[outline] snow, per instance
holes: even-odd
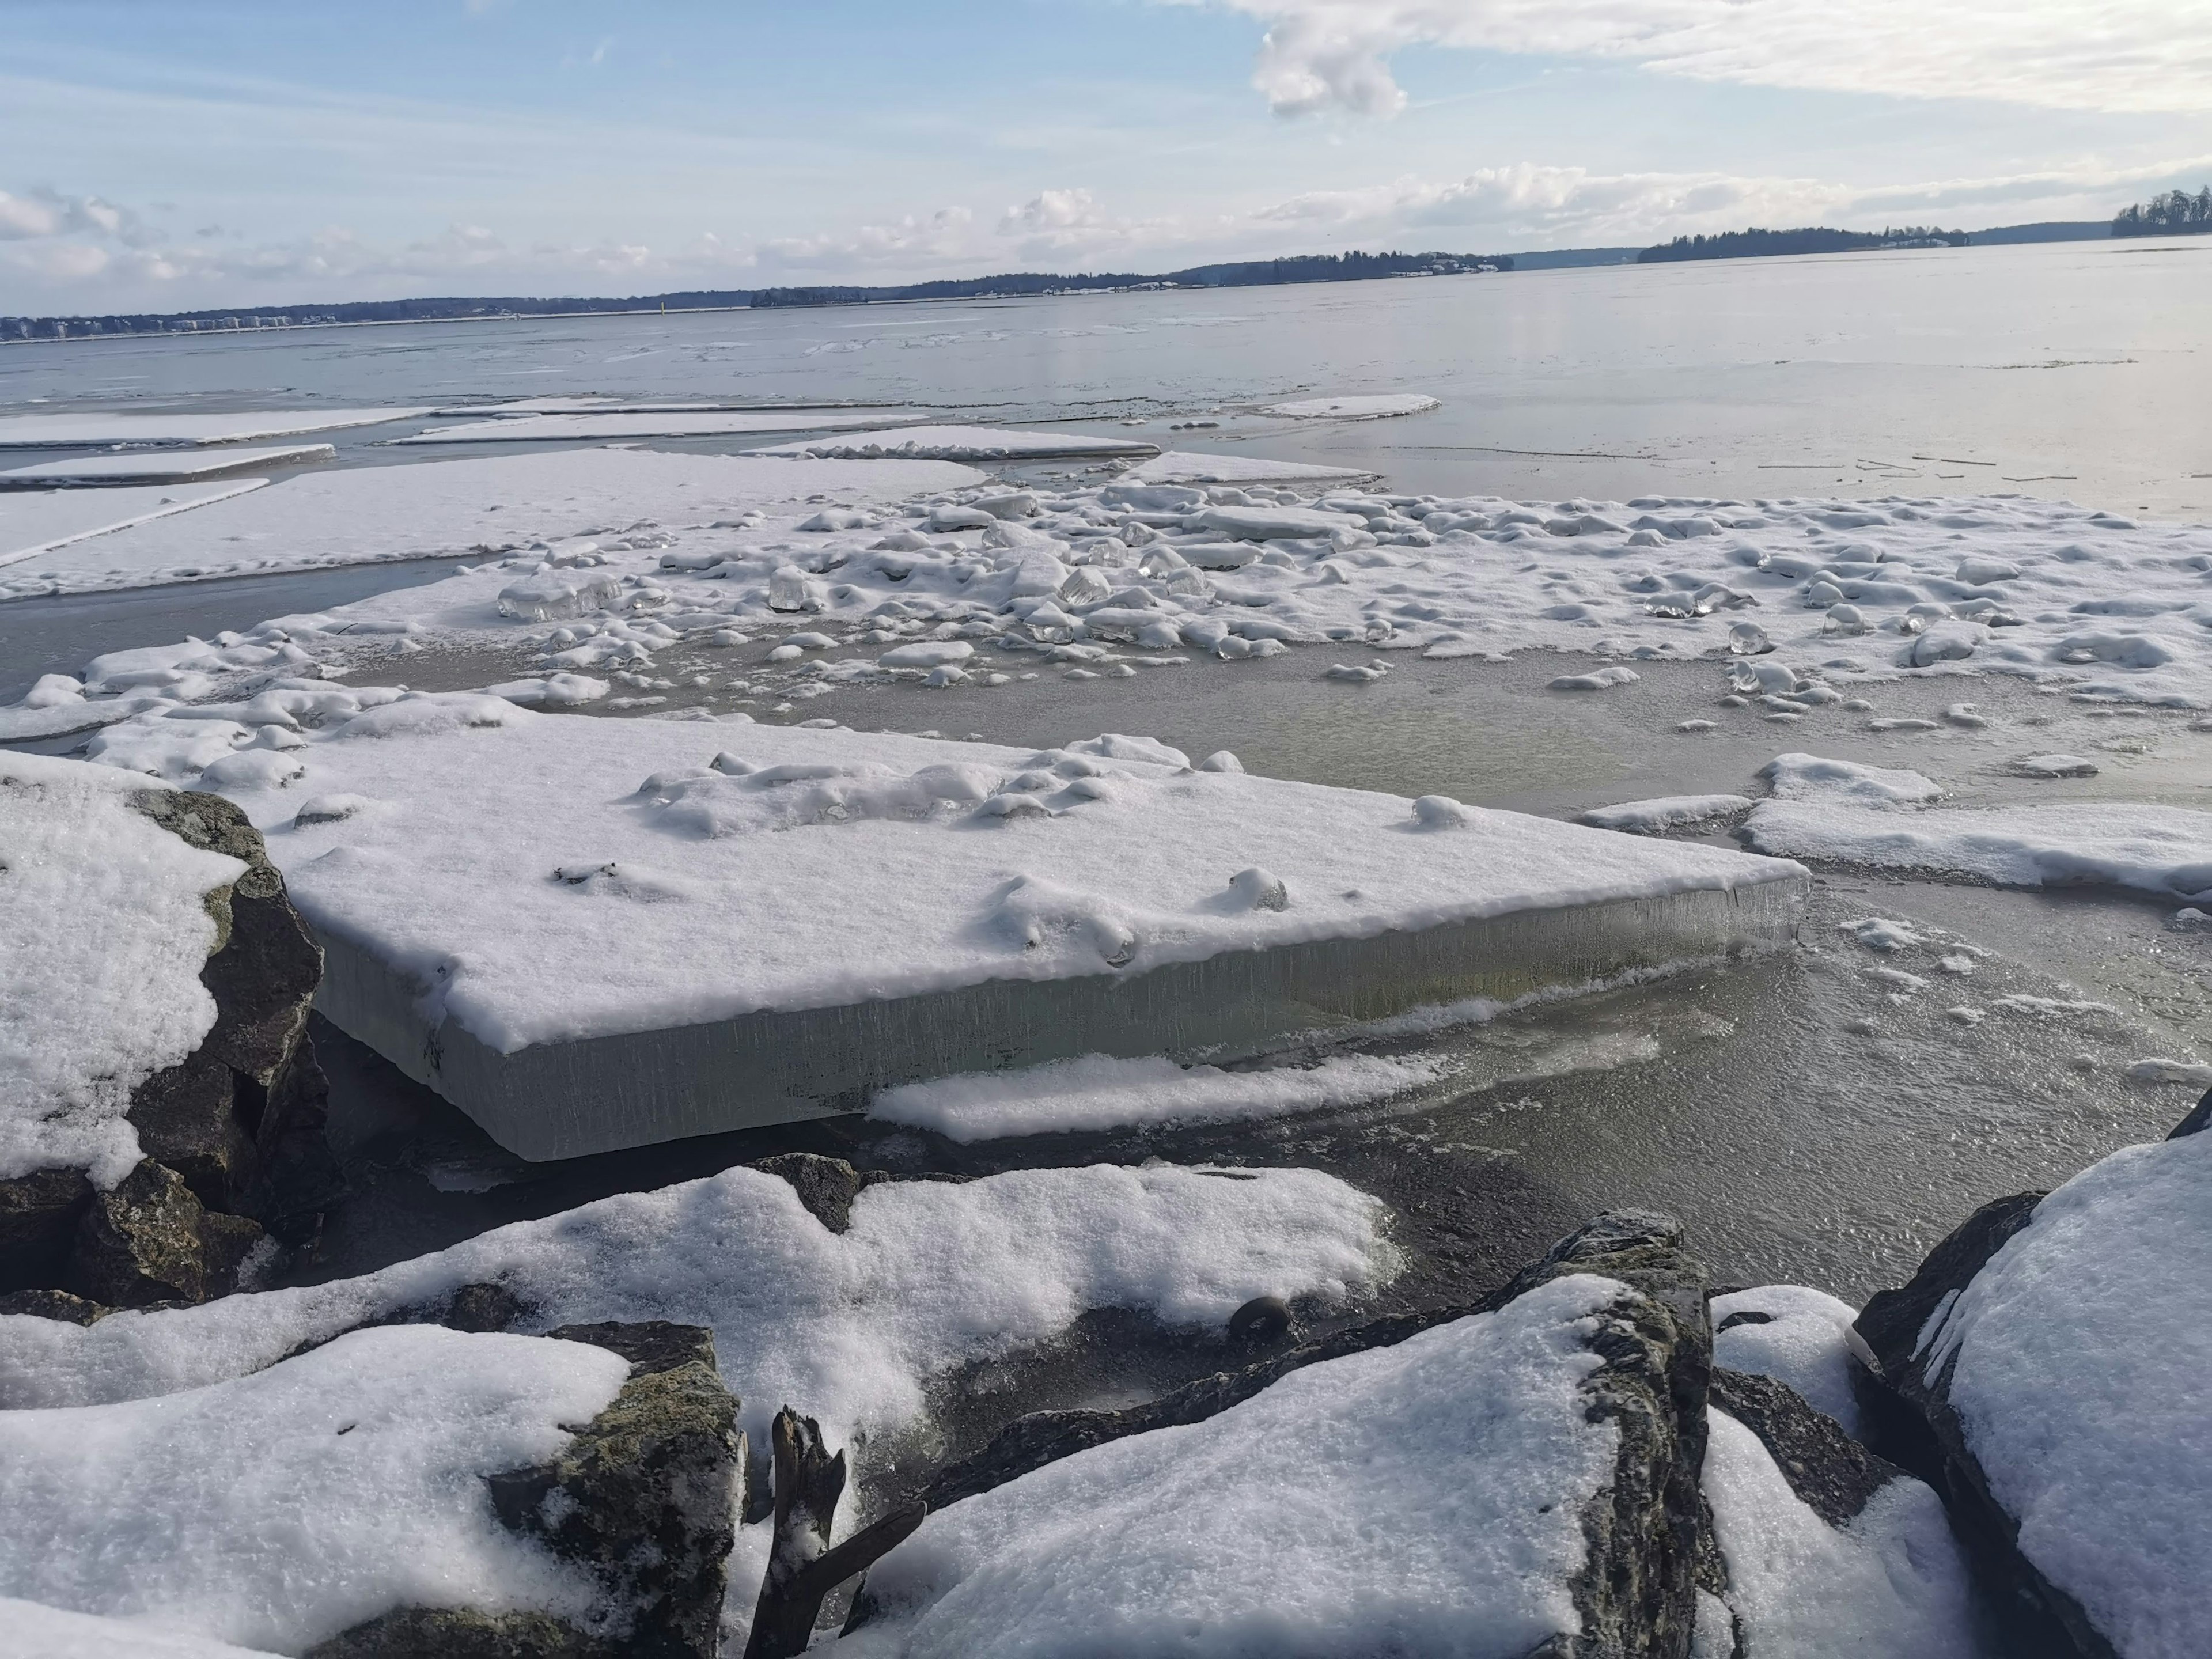
[[[1184,1067],[1164,1057],[1120,1058],[1095,1054],[1012,1072],[967,1074],[893,1087],[876,1094],[867,1113],[878,1120],[933,1130],[962,1144],[1007,1136],[1144,1126],[1168,1122],[1237,1120],[1360,1104],[1417,1088],[1435,1079],[1440,1068],[1434,1061],[1358,1055],[1334,1055],[1315,1065],[1231,1073],[1206,1064]]]
[[[1328,467],[1308,463],[1277,460],[1255,455],[1224,455],[1170,451],[1140,463],[1119,476],[1121,484],[1236,484],[1266,482],[1299,483],[1334,483],[1372,477],[1370,471]]]
[[[325,443],[300,443],[272,447],[131,453],[48,461],[0,471],[0,490],[58,486],[141,486],[185,482],[227,474],[335,459],[336,447]]]
[[[1397,393],[1314,398],[1280,403],[1267,406],[1261,412],[1270,416],[1296,419],[1334,419],[1362,420],[1413,415],[1441,407],[1440,399],[1423,394]]]
[[[956,489],[978,481],[967,469],[939,465],[799,465],[784,462],[609,448],[351,469],[295,477],[240,499],[218,501],[175,520],[123,530],[49,556],[13,582],[0,578],[0,597],[147,586],[182,580],[522,549],[533,543],[631,530],[641,520],[699,527],[721,543],[732,538],[713,522],[753,509],[830,493],[847,501],[896,500],[921,490]],[[649,568],[660,555],[657,544],[641,560]]]
[[[82,1168],[103,1188],[121,1181],[140,1158],[137,1133],[125,1117],[132,1089],[156,1071],[185,1060],[214,1026],[217,1009],[198,975],[218,937],[203,898],[245,872],[239,860],[191,848],[129,805],[149,781],[106,768],[39,756],[0,755],[0,1180],[51,1168]]]
[[[158,1398],[106,1405],[0,1413],[0,1455],[8,1498],[0,1506],[0,1592],[108,1618],[142,1619],[225,1642],[296,1652],[399,1606],[537,1607],[583,1620],[592,1610],[589,1581],[500,1525],[481,1477],[549,1461],[570,1438],[560,1425],[587,1422],[611,1401],[628,1377],[628,1363],[607,1351],[579,1344],[415,1326],[359,1331],[258,1373]]]
[[[1711,1412],[1703,1484],[1730,1583],[1726,1599],[1742,1626],[1746,1650],[1810,1659],[1970,1659],[1986,1651],[1979,1634],[1966,1566],[1936,1492],[1911,1477],[1899,1477],[1881,1488],[1851,1521],[1836,1528],[1798,1498],[1757,1435],[1721,1410]]]
[[[111,1620],[0,1595],[0,1624],[21,1646],[18,1652],[40,1659],[276,1659],[265,1650],[250,1650],[188,1632],[158,1627],[139,1620]]]
[[[1920,1347],[1932,1372],[1949,1367],[1948,1397],[1997,1502],[2019,1522],[2018,1546],[2048,1580],[2075,1598],[2124,1659],[2180,1659],[2203,1650],[2203,1565],[2211,1547],[2212,1425],[2212,1231],[2203,1222],[2212,1201],[2212,1133],[2116,1152],[2057,1188],[1921,1334]]]
[[[1748,810],[1754,803],[1742,796],[1723,793],[1660,798],[1624,803],[1593,809],[1577,815],[1577,822],[1596,828],[1643,834],[1656,834],[1668,829],[1704,823]]]
[[[1749,843],[1762,853],[1870,866],[1926,870],[2021,887],[2102,884],[2147,891],[2172,901],[2212,898],[2212,813],[2135,802],[1950,809],[1917,805],[1941,793],[1935,783],[1919,775],[1794,754],[1780,757],[1761,771],[1775,787],[1775,798],[1758,804],[1745,825]]]
[[[1127,1307],[1177,1326],[1222,1327],[1242,1304],[1262,1293],[1336,1303],[1371,1294],[1399,1270],[1380,1203],[1326,1173],[1299,1170],[1215,1170],[1159,1164],[1014,1170],[964,1182],[890,1182],[867,1188],[854,1202],[849,1231],[833,1235],[805,1211],[783,1180],[745,1167],[657,1191],[620,1194],[544,1219],[518,1223],[362,1278],[230,1297],[195,1308],[112,1314],[92,1327],[0,1315],[0,1405],[11,1408],[94,1404],[167,1395],[260,1370],[296,1347],[400,1310],[436,1305],[464,1284],[496,1279],[531,1307],[527,1329],[611,1319],[662,1319],[714,1328],[720,1366],[757,1441],[785,1403],[821,1419],[832,1444],[909,1427],[925,1416],[927,1384],[956,1364],[992,1359],[1059,1335],[1087,1308]]]
[[[2081,757],[2057,753],[2024,757],[2014,762],[2014,769],[2026,775],[2049,779],[2092,777],[2099,775],[2100,769],[2094,762]]]
[[[285,757],[304,769],[287,787],[210,780],[247,809],[310,925],[437,988],[422,1006],[429,1024],[448,1018],[501,1054],[542,1043],[728,1019],[758,1010],[822,1008],[982,983],[1110,974],[1294,942],[1367,937],[1525,911],[1798,879],[1797,866],[1705,845],[1638,840],[1505,812],[1470,811],[1456,828],[1422,830],[1413,803],[1394,796],[1189,768],[1179,750],[1115,733],[1047,751],[861,732],[725,723],[684,725],[530,713],[489,696],[382,693],[356,714],[362,694],[305,682],[301,690],[214,720],[150,713],[106,728],[91,741],[98,760],[181,780],[303,710],[323,723]],[[580,864],[633,871],[659,895],[652,903],[552,878],[556,867]],[[380,807],[336,823],[295,823],[300,799],[331,792],[365,796]],[[1280,908],[1239,902],[1229,878],[1258,865],[1287,884]]]
[[[72,490],[10,491],[0,494],[0,568],[74,543],[263,488],[267,480],[247,479],[181,485],[173,488],[112,488],[94,493]]]
[[[960,461],[1090,456],[1151,456],[1158,453],[1156,445],[1090,434],[1024,430],[971,425],[922,425],[899,428],[854,432],[839,436],[807,440],[746,452],[754,455],[781,455],[832,459],[929,459]]]
[[[1540,1286],[1498,1311],[1455,1321],[1395,1345],[1300,1369],[1213,1419],[1108,1443],[938,1512],[870,1573],[869,1588],[890,1614],[829,1650],[857,1659],[1008,1659],[1018,1654],[1112,1653],[1124,1659],[1266,1654],[1412,1653],[1463,1659],[1518,1659],[1554,1636],[1579,1629],[1567,1583],[1586,1559],[1581,1511],[1611,1481],[1619,1430],[1589,1419],[1578,1386],[1601,1363],[1586,1345],[1621,1285],[1577,1274]]]
[[[1831,1294],[1807,1286],[1778,1284],[1711,1297],[1708,1306],[1715,1331],[1715,1364],[1726,1369],[1771,1376],[1788,1385],[1815,1408],[1836,1420],[1850,1437],[1860,1437],[1861,1417],[1851,1381],[1852,1354],[1866,1352],[1853,1327],[1858,1311]],[[1722,1328],[1735,1315],[1765,1314],[1767,1319]]]
[[[416,418],[432,412],[422,407],[251,411],[219,414],[56,413],[0,416],[0,448],[124,446],[208,445],[288,437],[301,434],[349,428]]]
[[[672,408],[655,410],[617,410],[524,415],[429,429],[392,441],[401,445],[485,441],[595,441],[653,437],[690,437],[805,431],[832,431],[882,428],[890,412],[879,409],[860,411],[793,409],[780,410],[720,411]]]

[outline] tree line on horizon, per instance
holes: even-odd
[[[1686,235],[1643,250],[1638,256],[1638,264],[1706,259],[1823,253],[1887,247],[1937,245],[1964,246],[1971,241],[1968,233],[1931,227],[1908,226],[1875,232],[1854,232],[1823,227],[1808,227],[1777,230],[1754,228],[1707,235]]]
[[[2212,232],[2212,185],[2192,195],[2179,188],[2152,198],[2148,203],[2131,204],[2115,216],[2111,231],[2115,237]]]

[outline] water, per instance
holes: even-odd
[[[1921,251],[1523,272],[1492,276],[866,307],[390,325],[236,337],[18,344],[0,351],[0,407],[52,406],[405,403],[575,393],[924,402],[1000,420],[1141,419],[1131,434],[1177,447],[1261,452],[1380,470],[1405,489],[1620,499],[1650,491],[1739,496],[2025,490],[2134,511],[2194,516],[2212,509],[2212,442],[2202,374],[2212,329],[2212,243],[2196,239]],[[1306,392],[1418,389],[1444,399],[1434,415],[1358,425],[1298,424],[1208,411]],[[343,459],[428,458],[441,450],[374,451],[374,433],[337,435]],[[1191,418],[1222,421],[1213,430],[1173,431]]]

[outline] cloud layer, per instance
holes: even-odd
[[[1336,108],[1365,115],[1394,115],[1407,101],[1389,66],[1392,54],[1420,43],[1527,55],[1609,59],[1691,79],[1903,97],[1998,100],[2036,107],[2102,112],[2201,112],[2212,76],[2212,9],[2197,0],[1214,0],[1269,26],[1253,78],[1276,112],[1291,116]]]

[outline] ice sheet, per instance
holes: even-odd
[[[781,410],[721,411],[672,408],[665,410],[551,412],[502,418],[430,429],[392,441],[402,444],[493,441],[592,441],[651,437],[687,437],[804,431],[834,431],[884,428],[889,410]],[[916,411],[917,421],[928,411]]]
[[[1109,735],[1053,751],[746,723],[674,724],[531,713],[488,696],[409,696],[347,715],[343,691],[301,690],[325,723],[298,744],[252,759],[248,724],[147,714],[106,729],[91,740],[97,759],[175,777],[231,793],[265,833],[295,902],[321,935],[356,945],[425,987],[424,1019],[450,1019],[495,1050],[929,993],[990,981],[1113,975],[1291,943],[1415,931],[1480,918],[1797,879],[1798,867],[1715,847],[1626,837],[1516,814],[1464,809],[1447,822],[1399,797],[1188,768],[1185,756],[1147,739]],[[299,822],[302,800],[337,792],[374,804],[338,821]],[[298,717],[270,706],[259,717],[283,726]]]
[[[0,416],[0,448],[116,446],[205,445],[290,436],[305,433],[342,429],[416,418],[433,412],[424,406],[396,408],[248,411],[217,414],[58,413]]]
[[[1290,1654],[1421,1654],[1462,1659],[1521,1659],[1553,1637],[1580,1628],[1567,1583],[1586,1559],[1582,1510],[1611,1480],[1619,1430],[1589,1415],[1578,1386],[1600,1361],[1586,1345],[1599,1314],[1622,1292],[1613,1280],[1578,1274],[1547,1284],[1499,1310],[1440,1326],[1400,1344],[1304,1368],[1210,1420],[1109,1442],[938,1512],[870,1573],[869,1588],[890,1614],[829,1650],[844,1659],[981,1659],[1080,1652],[1142,1659]]]
[[[1139,464],[1120,476],[1119,483],[1139,484],[1235,484],[1264,482],[1325,483],[1372,477],[1371,472],[1244,454],[1228,455],[1170,451]]]
[[[1231,1073],[1206,1064],[1184,1067],[1164,1057],[1127,1059],[1096,1054],[1019,1071],[969,1074],[902,1085],[881,1091],[869,1103],[869,1116],[935,1131],[958,1143],[1043,1133],[1101,1129],[1176,1121],[1205,1121],[1266,1117],[1383,1098],[1433,1081],[1439,1069],[1436,1061],[1340,1054],[1314,1065]]]
[[[90,1407],[0,1413],[0,1593],[64,1607],[294,1654],[396,1607],[538,1607],[585,1622],[595,1600],[588,1580],[499,1524],[482,1477],[550,1461],[570,1438],[561,1425],[590,1421],[628,1379],[628,1363],[604,1348],[415,1325],[360,1331],[256,1374],[157,1399]]]
[[[48,461],[0,471],[0,491],[61,486],[138,486],[184,482],[258,469],[296,465],[335,459],[335,447],[326,443],[299,443],[271,447],[131,453]]]
[[[748,453],[836,459],[914,458],[963,461],[1072,456],[1150,456],[1158,453],[1156,445],[1084,434],[1032,431],[969,425],[926,425],[873,432],[864,431],[757,449]]]
[[[30,755],[0,754],[0,1180],[50,1168],[84,1168],[102,1188],[121,1180],[140,1157],[137,1133],[125,1117],[132,1089],[156,1071],[185,1060],[214,1025],[217,1009],[199,976],[218,935],[203,897],[245,872],[239,860],[193,848],[129,805],[149,781],[82,763]]]
[[[2019,1522],[2018,1546],[2050,1581],[2079,1601],[2094,1625],[2127,1659],[2182,1659],[2203,1649],[2203,1563],[2212,1553],[2212,1133],[2117,1152],[2057,1188],[1920,1335],[1931,1372],[1949,1364],[1948,1396],[1996,1500]]]
[[[858,1196],[846,1234],[830,1234],[779,1178],[745,1167],[659,1191],[619,1195],[541,1220],[518,1223],[363,1278],[226,1298],[198,1307],[112,1314],[88,1328],[20,1315],[0,1318],[0,1422],[15,1407],[85,1405],[166,1395],[258,1371],[295,1347],[407,1308],[434,1308],[465,1283],[498,1281],[533,1310],[523,1328],[540,1331],[570,1322],[657,1318],[714,1328],[720,1366],[756,1437],[785,1403],[823,1420],[833,1444],[909,1427],[924,1414],[926,1384],[952,1364],[1000,1357],[1062,1332],[1085,1309],[1117,1306],[1148,1313],[1171,1325],[1222,1327],[1237,1307],[1262,1293],[1335,1302],[1371,1294],[1399,1270],[1380,1203],[1320,1171],[1274,1169],[1217,1173],[1157,1164],[1011,1171],[969,1182],[879,1183]]]
[[[296,477],[235,501],[219,501],[177,521],[141,526],[60,550],[0,580],[0,596],[148,586],[178,580],[507,550],[591,533],[618,534],[643,522],[702,527],[702,533],[727,541],[731,532],[708,528],[750,509],[823,495],[849,501],[894,501],[925,489],[955,489],[978,481],[967,469],[937,464],[854,465],[669,454],[622,449],[587,450],[355,469]]]
[[[0,568],[18,563],[76,542],[264,488],[266,480],[240,479],[213,483],[190,483],[170,488],[112,488],[95,492],[69,490],[11,491],[0,493]]]
[[[1769,854],[1881,867],[1928,870],[2023,887],[2097,884],[2125,887],[2182,901],[2212,900],[2212,813],[2169,806],[2112,802],[1966,809],[1917,805],[1936,787],[1914,773],[1887,772],[1796,755],[1782,757],[1767,769],[1782,769],[1789,792],[1757,805],[1746,823],[1751,846]]]
[[[1441,407],[1440,399],[1417,392],[1330,397],[1290,401],[1267,406],[1261,412],[1271,416],[1297,419],[1373,419],[1417,414]]]

